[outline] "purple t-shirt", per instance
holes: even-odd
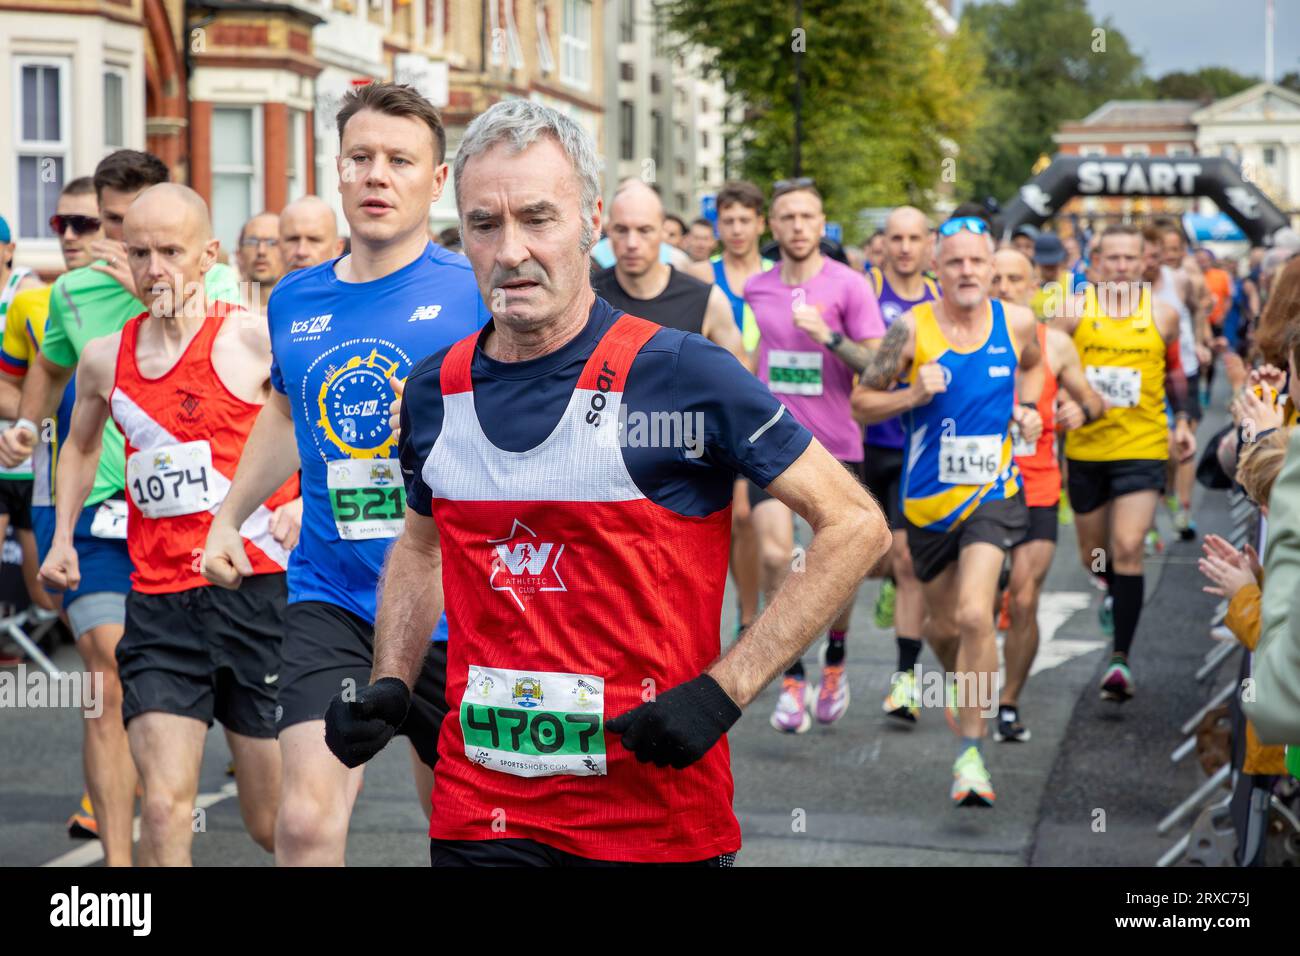
[[[855,371],[794,325],[792,311],[800,302],[817,308],[829,329],[853,340],[878,339],[886,334],[880,307],[865,276],[826,256],[816,276],[797,286],[783,284],[780,267],[754,275],[745,285],[743,296],[753,311],[760,333],[758,360],[760,379],[807,429],[840,461],[859,462],[863,459],[862,429],[852,418],[849,401]]]

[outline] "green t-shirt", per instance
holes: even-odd
[[[66,368],[75,367],[86,344],[93,339],[114,334],[122,329],[129,320],[144,311],[144,304],[109,275],[88,266],[61,275],[54,284],[41,352],[49,361]],[[87,505],[94,505],[125,489],[124,439],[110,418],[105,427],[101,457]],[[217,263],[205,275],[205,289],[208,300],[239,302],[238,276],[231,267]]]

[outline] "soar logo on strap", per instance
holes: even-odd
[[[313,421],[312,437],[324,460],[392,458],[396,451],[397,438],[388,425],[388,409],[395,396],[388,382],[389,377],[404,378],[413,364],[409,355],[392,341],[372,337],[349,339],[329,349],[314,360],[302,377],[302,400],[309,419]]]

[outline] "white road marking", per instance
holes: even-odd
[[[92,865],[103,860],[104,856],[102,845],[97,838],[86,842],[77,848],[43,864],[46,867],[82,867]],[[196,795],[195,808],[204,809],[237,795],[237,787],[235,782],[231,781],[224,784],[219,791],[212,793],[203,793]],[[140,818],[136,817],[133,822],[133,842],[138,842],[140,834]]]
[[[1093,596],[1087,592],[1058,591],[1041,593],[1038,616],[1039,632],[1039,648],[1030,672],[1030,676],[1061,665],[1077,657],[1106,646],[1107,641],[1091,639],[1055,638],[1056,631],[1074,614],[1089,607]],[[1000,651],[1004,639],[999,635],[998,643]]]

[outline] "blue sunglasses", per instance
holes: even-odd
[[[942,237],[951,237],[964,229],[979,235],[987,235],[990,231],[988,224],[981,218],[968,216],[950,219],[941,224],[938,230]]]

